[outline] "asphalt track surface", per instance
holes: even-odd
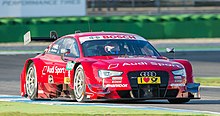
[[[192,100],[188,103],[184,104],[167,104],[169,103],[165,100],[161,100],[157,101],[154,100],[138,102],[128,102],[130,103],[124,102],[110,102],[110,104],[124,104],[124,105],[128,104],[134,106],[146,106],[162,107],[180,109],[188,109],[205,111],[216,112],[220,113],[220,88],[201,88],[201,93],[202,99],[200,100]],[[27,58],[37,56],[33,54],[28,54],[30,55],[0,55],[0,94],[11,95],[19,95],[20,83],[20,79],[19,77],[24,63]],[[207,51],[208,52],[202,51],[204,52],[180,52],[176,53],[175,57],[177,58],[181,58],[188,59],[193,65],[194,71],[194,75],[197,77],[220,77],[220,51],[211,51],[213,52]],[[173,56],[165,54],[166,56],[171,57]]]

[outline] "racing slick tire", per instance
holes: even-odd
[[[190,101],[190,99],[186,98],[178,98],[176,99],[168,99],[169,103],[174,104],[180,104],[185,103]]]
[[[79,102],[85,102],[86,100],[85,90],[86,91],[85,76],[84,71],[82,65],[79,65],[75,71],[74,82],[74,93],[75,99]]]
[[[26,82],[25,86],[27,97],[32,100],[36,100],[37,98],[37,89],[38,91],[37,84],[37,77],[36,68],[34,64],[35,63],[31,63],[28,67],[27,69],[26,76]]]

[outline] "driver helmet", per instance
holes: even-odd
[[[112,54],[119,54],[120,49],[118,44],[116,43],[111,43],[105,46],[105,52]]]

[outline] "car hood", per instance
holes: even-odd
[[[105,56],[101,57],[92,57],[88,59],[95,61],[93,64],[93,67],[96,68],[102,69],[115,70],[175,70],[185,68],[181,64],[170,60],[155,58],[157,57],[124,57],[108,56]]]

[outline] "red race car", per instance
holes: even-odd
[[[64,36],[58,39],[56,33],[52,31],[51,36],[57,40],[50,44],[44,52],[36,56],[37,57],[27,59],[25,63],[20,77],[21,81],[21,95],[29,98],[33,100],[36,99],[51,99],[65,97],[80,102],[100,99],[109,100],[137,100],[160,99],[166,99],[171,103],[184,103],[190,101],[190,99],[200,99],[199,83],[194,83],[191,64],[187,60],[179,59],[169,59],[161,55],[147,40],[140,36],[135,34],[114,32],[97,32],[77,33]],[[171,48],[169,52],[174,52]]]

